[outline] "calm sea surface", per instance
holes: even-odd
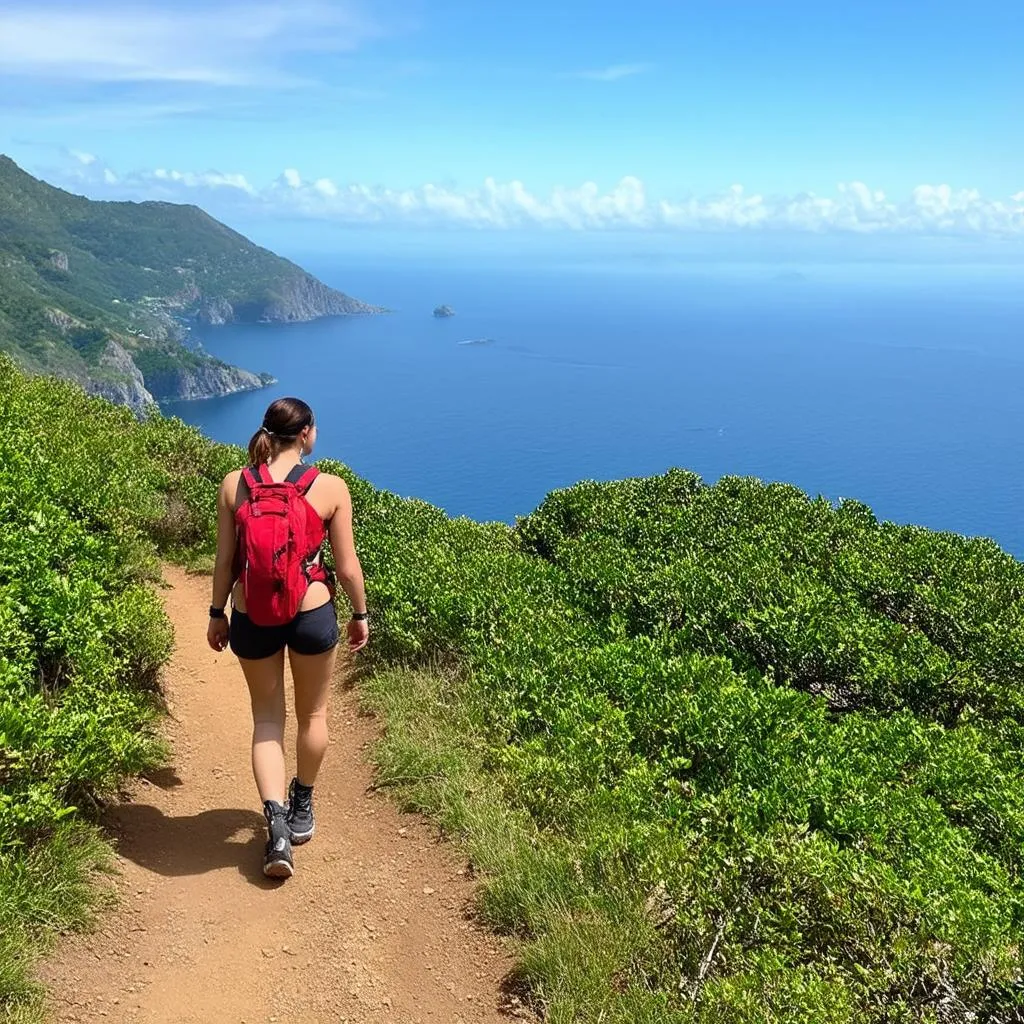
[[[792,482],[812,493],[859,498],[884,518],[993,537],[1019,557],[1024,557],[1024,272],[1020,268],[879,266],[807,268],[784,273],[767,266],[570,266],[506,269],[350,265],[321,260],[305,264],[327,282],[394,311],[380,317],[341,318],[300,325],[198,329],[209,353],[245,367],[272,373],[281,383],[267,391],[168,407],[216,439],[245,444],[272,397],[294,393],[313,405],[321,432],[317,455],[336,457],[380,487],[425,499],[456,515],[511,521],[534,508],[547,492],[584,478],[609,479],[688,467],[712,481],[727,473]],[[431,310],[441,302],[454,306],[456,317],[435,320]]]

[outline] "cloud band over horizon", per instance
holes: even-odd
[[[90,154],[75,152],[71,167],[53,177],[56,183],[101,199],[155,199],[235,208],[248,216],[287,217],[357,225],[387,225],[424,228],[450,226],[499,230],[534,228],[570,230],[753,231],[789,231],[818,233],[952,235],[1024,238],[1024,189],[1003,199],[983,197],[978,190],[923,183],[899,200],[857,181],[838,184],[834,194],[762,195],[736,184],[715,195],[677,199],[650,196],[642,180],[628,175],[605,191],[591,180],[574,187],[555,187],[544,196],[531,191],[519,180],[500,182],[489,176],[479,187],[457,188],[427,183],[401,190],[339,181],[326,176],[307,178],[290,167],[271,183],[258,188],[241,173],[183,171],[161,168],[118,174]]]

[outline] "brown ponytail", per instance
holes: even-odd
[[[267,409],[261,426],[249,441],[248,450],[251,465],[258,465],[268,462],[276,452],[292,443],[305,428],[313,425],[314,419],[312,410],[305,402],[296,398],[286,397],[274,401]]]
[[[248,446],[249,459],[250,465],[257,466],[269,462],[273,454],[272,438],[261,427],[250,440]]]

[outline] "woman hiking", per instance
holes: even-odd
[[[216,652],[229,647],[238,658],[250,691],[253,722],[252,768],[269,829],[262,872],[269,877],[286,878],[294,873],[292,846],[307,842],[314,834],[313,788],[328,742],[326,711],[339,640],[334,581],[321,559],[324,539],[329,539],[339,581],[354,610],[347,627],[348,651],[359,651],[368,641],[368,622],[362,570],[354,547],[351,498],[344,480],[306,465],[302,459],[312,452],[318,434],[311,408],[298,398],[280,398],[268,406],[262,425],[249,442],[249,467],[229,473],[221,484],[218,500],[218,539],[207,640]],[[297,768],[286,793],[284,661],[286,647],[293,675],[297,722]],[[224,610],[230,597],[232,605],[230,620]]]

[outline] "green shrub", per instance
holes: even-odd
[[[1024,572],[992,543],[879,523],[863,505],[811,500],[793,488],[729,478],[710,488],[680,470],[660,478],[578,486],[553,495],[514,529],[446,520],[435,509],[377,493],[361,493],[357,536],[371,587],[380,654],[423,665],[442,654],[469,667],[483,710],[480,723],[489,747],[484,762],[512,807],[526,810],[550,842],[566,843],[580,885],[578,914],[624,880],[641,894],[661,893],[668,909],[657,955],[643,954],[643,985],[662,993],[658,1020],[940,1020],[968,1010],[993,1015],[1019,1013],[1022,831],[1020,653]],[[549,949],[552,936],[524,906],[518,927]],[[592,1004],[577,1019],[606,1019],[609,1008]]]
[[[181,553],[189,545],[207,552],[212,544],[210,503],[222,457],[184,424],[159,418],[140,426],[125,410],[88,398],[75,386],[22,375],[0,356],[0,1012],[30,1017],[40,1004],[25,975],[31,953],[53,928],[81,922],[94,897],[88,878],[99,857],[97,838],[77,821],[123,778],[155,764],[164,754],[157,724],[159,671],[170,653],[172,634],[153,584],[158,574],[158,546]],[[181,502],[183,526],[173,535],[160,534],[173,502]]]
[[[1020,954],[1024,942],[1024,568],[991,542],[878,522],[865,505],[812,499],[791,487],[729,477],[710,487],[688,472],[559,490],[514,527],[449,519],[430,505],[377,490],[336,463],[324,463],[350,483],[375,627],[373,655],[379,668],[423,668],[457,681],[446,694],[408,702],[376,698],[393,728],[386,781],[422,784],[414,800],[461,835],[487,875],[480,903],[486,919],[526,940],[521,973],[552,1021],[833,1024],[1023,1019]],[[68,386],[24,378],[0,361],[0,860],[25,864],[29,844],[73,826],[76,806],[159,755],[152,692],[171,637],[151,588],[161,555],[199,564],[213,555],[216,489],[223,474],[244,461],[240,449],[212,444],[176,420],[156,416],[143,423]]]

